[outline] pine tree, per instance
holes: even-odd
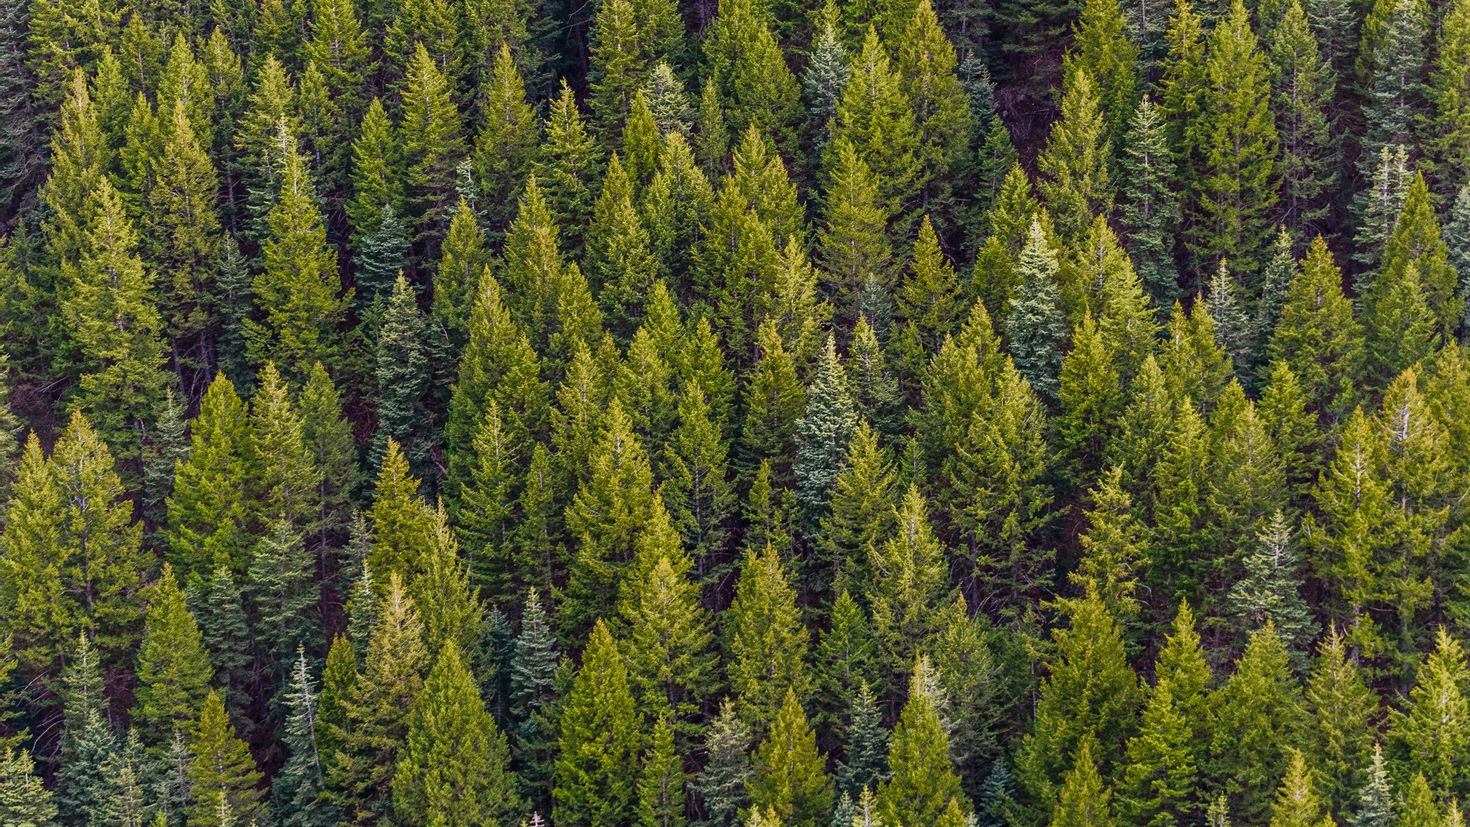
[[[320,646],[315,620],[311,614],[320,597],[314,579],[316,563],[307,552],[300,530],[284,520],[278,519],[271,523],[255,552],[250,564],[246,585],[260,637],[272,659],[271,671],[283,677],[289,673],[293,652],[308,644],[315,650]]]
[[[637,811],[637,824],[641,827],[681,827],[685,824],[684,777],[681,758],[675,750],[673,732],[666,719],[661,714],[655,722],[638,784]]]
[[[704,746],[708,758],[702,772],[694,781],[704,806],[707,817],[699,823],[705,827],[738,827],[741,823],[740,815],[749,802],[746,786],[751,777],[752,769],[750,756],[751,738],[750,730],[737,713],[734,704],[728,697],[721,702],[718,714],[713,717],[707,730]]]
[[[191,739],[189,749],[193,760],[189,772],[192,801],[188,810],[188,824],[204,827],[228,827],[236,822],[219,818],[219,813],[224,811],[248,824],[264,813],[264,791],[259,789],[261,776],[245,743],[238,739],[225,711],[224,702],[216,691],[210,690],[204,700],[196,729]]]
[[[1171,185],[1175,177],[1174,161],[1170,155],[1163,117],[1159,107],[1146,97],[1140,103],[1130,122],[1119,163],[1118,218],[1128,240],[1129,252],[1144,285],[1155,306],[1168,307],[1178,295],[1177,275],[1172,254],[1175,233],[1180,217],[1179,199]]]
[[[262,244],[264,270],[255,276],[252,287],[265,322],[245,321],[250,357],[258,362],[272,361],[286,368],[287,379],[299,379],[307,366],[317,361],[332,365],[340,349],[338,330],[350,295],[341,294],[335,256],[327,246],[324,223],[314,200],[304,157],[293,150],[286,151],[279,198],[268,214],[269,236]]]
[[[1061,115],[1053,125],[1047,145],[1036,162],[1043,177],[1039,187],[1043,201],[1055,219],[1058,235],[1069,241],[1077,239],[1091,222],[1093,216],[1112,212],[1113,190],[1109,178],[1109,160],[1112,153],[1094,80],[1086,67],[1073,63],[1066,73],[1062,88]]]
[[[1462,795],[1465,787],[1456,768],[1463,765],[1470,748],[1470,703],[1465,693],[1466,663],[1461,644],[1440,627],[1437,633],[1435,649],[1424,662],[1410,692],[1406,711],[1392,714],[1391,727],[1393,742],[1404,757],[1408,768],[1423,775],[1433,788],[1446,795]]]
[[[522,808],[509,767],[510,757],[508,743],[485,708],[470,674],[462,662],[457,646],[450,641],[441,649],[420,695],[408,712],[407,740],[399,756],[392,783],[394,807],[404,823],[463,825],[509,824]]]
[[[843,760],[838,763],[836,782],[844,798],[849,798],[852,792],[872,789],[888,776],[889,737],[881,722],[878,703],[865,681],[861,681],[848,706],[851,711],[847,724]]]
[[[794,691],[788,687],[783,701],[771,720],[767,737],[755,751],[751,776],[745,785],[754,810],[773,812],[780,823],[801,827],[817,827],[826,823],[831,813],[834,797],[832,780],[825,771],[825,758],[818,750],[815,737]]]
[[[888,766],[892,776],[879,786],[876,798],[877,812],[886,823],[897,824],[920,823],[941,825],[948,809],[965,806],[959,776],[952,765],[948,738],[941,716],[939,699],[934,696],[932,668],[923,656],[918,656],[913,667],[908,697],[893,734],[888,757]]]
[[[1200,125],[1199,139],[1204,152],[1199,185],[1198,223],[1189,247],[1205,266],[1225,258],[1236,272],[1254,274],[1259,272],[1270,237],[1269,217],[1276,202],[1276,158],[1279,137],[1271,117],[1270,90],[1265,58],[1259,48],[1243,3],[1235,2],[1226,18],[1211,32],[1208,54],[1203,70],[1206,81],[1204,120]]]
[[[581,665],[561,713],[559,751],[555,766],[553,794],[553,817],[556,822],[595,825],[619,825],[634,809],[641,742],[633,699],[628,687],[626,671],[616,643],[601,619],[593,628]]]
[[[171,568],[166,563],[159,581],[151,587],[142,644],[138,651],[137,679],[132,720],[154,755],[162,755],[170,738],[192,725],[204,704],[206,690],[214,673],[199,628],[189,611]]]
[[[314,498],[317,510],[308,523],[316,547],[329,547],[347,528],[350,501],[358,487],[356,449],[350,424],[343,416],[340,394],[323,365],[319,362],[313,364],[297,400],[301,421],[302,440],[314,468],[318,471],[318,483]]]

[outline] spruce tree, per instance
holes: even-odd
[[[838,763],[836,779],[838,789],[844,798],[850,798],[855,789],[859,793],[876,787],[888,774],[889,737],[881,722],[878,703],[864,680],[849,702],[850,714],[847,722],[843,759]]]
[[[285,694],[287,714],[282,739],[287,753],[285,762],[272,781],[270,793],[271,813],[276,822],[291,827],[321,827],[333,823],[334,815],[321,795],[323,787],[322,760],[318,735],[320,699],[311,677],[304,648],[298,648],[297,659],[290,671],[290,682]]]
[[[553,761],[556,753],[556,718],[560,701],[557,676],[560,657],[556,649],[549,619],[536,590],[531,588],[527,594],[522,611],[521,628],[515,640],[509,665],[507,727],[511,739],[513,763],[524,794],[538,810],[549,808]]]
[[[1234,673],[1212,698],[1213,715],[1210,721],[1213,733],[1206,775],[1232,798],[1232,811],[1243,820],[1265,819],[1271,808],[1271,786],[1285,773],[1289,760],[1288,749],[1290,734],[1299,730],[1302,720],[1300,690],[1290,669],[1289,654],[1269,619],[1251,638],[1243,654],[1236,661]]]
[[[1005,321],[1005,332],[1018,369],[1043,400],[1052,403],[1057,399],[1059,378],[1066,332],[1057,277],[1058,271],[1057,258],[1037,221],[1033,219],[1027,242],[1016,264],[1020,282]]]
[[[704,805],[706,816],[700,823],[704,827],[737,827],[742,823],[740,817],[749,802],[746,786],[751,777],[752,767],[750,756],[751,742],[750,730],[737,713],[734,704],[728,697],[721,701],[718,714],[711,719],[703,745],[708,758],[694,785]]]
[[[561,713],[558,753],[554,769],[553,816],[556,822],[592,825],[614,825],[624,823],[625,816],[633,811],[636,799],[638,757],[642,747],[633,698],[629,691],[626,671],[616,643],[601,619],[594,625],[581,665]]]
[[[1243,631],[1258,628],[1269,619],[1275,626],[1279,635],[1300,662],[1310,641],[1315,637],[1316,625],[1306,604],[1300,595],[1302,575],[1291,524],[1278,510],[1260,526],[1253,549],[1242,560],[1244,575],[1231,589],[1226,598],[1227,613],[1236,619],[1236,628]]]
[[[1320,790],[1330,811],[1344,813],[1357,809],[1360,789],[1371,782],[1374,740],[1371,724],[1378,716],[1378,698],[1366,687],[1361,667],[1350,660],[1345,639],[1335,628],[1318,646],[1318,656],[1308,680],[1304,694],[1309,723],[1300,740],[1310,765],[1319,769]]]
[[[871,575],[866,596],[872,608],[873,634],[888,689],[897,691],[895,684],[919,649],[936,630],[939,611],[945,601],[947,580],[944,548],[934,536],[923,497],[912,484],[894,511],[895,531],[884,542],[870,549],[866,567]]]
[[[468,153],[459,114],[452,96],[454,78],[446,76],[421,43],[417,43],[404,82],[400,148],[408,213],[415,220],[416,239],[432,238],[430,244],[435,248],[448,225],[450,211],[457,197],[454,187],[455,170]]]
[[[400,271],[395,281],[378,333],[376,345],[377,423],[373,446],[374,460],[380,464],[389,439],[397,442],[412,469],[422,475],[429,469],[430,440],[428,414],[425,409],[427,382],[427,362],[424,346],[425,322],[419,310],[413,290]]]
[[[1196,817],[1200,804],[1198,793],[1198,745],[1191,740],[1191,728],[1176,705],[1169,678],[1161,675],[1149,694],[1142,711],[1138,732],[1128,741],[1126,758],[1119,781],[1117,804],[1119,814],[1127,823],[1150,824],[1178,823]]]
[[[1285,7],[1281,20],[1267,34],[1267,47],[1277,131],[1280,139],[1281,221],[1288,227],[1309,232],[1320,230],[1329,209],[1325,199],[1334,189],[1338,174],[1338,155],[1332,143],[1333,122],[1330,110],[1336,79],[1330,64],[1321,54],[1316,37],[1308,23],[1308,15],[1299,1]]]

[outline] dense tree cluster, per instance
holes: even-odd
[[[1177,0],[1172,8],[1105,0],[843,2],[618,0],[16,0],[0,3],[0,824],[39,827],[423,825],[437,827],[1038,827],[1042,825],[1461,827],[1470,794],[1470,211],[1470,0]]]

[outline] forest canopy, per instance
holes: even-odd
[[[0,2],[0,824],[30,827],[1123,827],[1462,827],[1470,796],[1470,33],[1468,0],[689,0],[7,0]]]

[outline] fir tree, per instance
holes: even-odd
[[[681,758],[675,750],[672,728],[663,716],[659,716],[655,722],[638,784],[637,809],[637,823],[642,827],[680,827],[685,824],[684,777]]]
[[[521,628],[514,642],[509,667],[508,729],[513,749],[513,763],[525,794],[538,809],[546,809],[550,803],[552,764],[556,749],[556,718],[559,702],[557,675],[559,659],[548,618],[536,589],[528,592],[522,611]]]
[[[323,785],[321,752],[317,731],[319,724],[319,698],[309,672],[304,648],[298,648],[297,659],[291,670],[290,684],[286,692],[287,714],[283,737],[287,755],[285,763],[272,781],[270,795],[272,817],[279,823],[293,827],[321,827],[333,823],[334,816],[321,796]]]
[[[704,804],[707,817],[699,823],[708,827],[738,827],[741,823],[740,815],[749,802],[746,785],[751,778],[752,766],[750,757],[751,737],[749,729],[742,721],[729,698],[725,698],[707,730],[704,745],[708,758],[704,769],[694,782]]]
[[[1177,296],[1178,287],[1172,252],[1174,235],[1179,221],[1179,199],[1171,186],[1175,173],[1160,108],[1146,97],[1140,103],[1130,123],[1119,163],[1118,215],[1129,242],[1129,251],[1142,282],[1156,307],[1168,307]]]
[[[815,827],[827,823],[832,808],[834,795],[832,781],[825,771],[825,759],[818,750],[815,737],[795,693],[788,687],[783,701],[770,723],[769,734],[754,753],[752,775],[745,785],[754,810],[773,812],[779,822],[798,827]]]
[[[1317,39],[1309,25],[1307,15],[1299,1],[1286,6],[1281,19],[1268,34],[1267,46],[1277,130],[1280,140],[1281,220],[1287,227],[1310,231],[1320,230],[1328,211],[1324,198],[1334,189],[1337,176],[1337,155],[1330,140],[1333,123],[1329,109],[1336,79],[1330,63],[1322,57]]]
[[[747,549],[734,601],[722,616],[728,683],[742,716],[754,729],[773,719],[788,689],[794,691],[799,699],[809,693],[811,678],[804,662],[810,638],[797,613],[796,593],[789,583],[778,553],[773,546],[767,545],[760,555]]]
[[[394,807],[404,823],[463,825],[509,824],[522,808],[509,767],[510,757],[508,744],[486,709],[455,644],[450,642],[441,649],[419,697],[408,711],[407,741],[399,756],[392,783]]]
[[[1226,18],[1211,32],[1208,56],[1204,66],[1206,114],[1199,138],[1204,151],[1199,190],[1199,221],[1189,247],[1207,265],[1224,258],[1238,273],[1258,273],[1269,239],[1269,216],[1276,201],[1276,171],[1274,166],[1279,137],[1271,115],[1266,65],[1242,2],[1235,2]]]
[[[235,821],[220,818],[219,813],[224,812],[247,823],[264,814],[264,791],[259,789],[261,777],[245,743],[237,738],[225,712],[224,702],[216,691],[210,690],[204,701],[189,748],[193,760],[189,772],[191,803],[188,810],[188,823],[209,827],[229,827]]]
[[[918,823],[942,824],[947,810],[963,806],[964,799],[959,778],[951,763],[949,743],[932,682],[931,667],[923,656],[918,656],[910,680],[909,695],[894,731],[889,751],[888,765],[891,776],[878,787],[876,809],[884,822],[895,824]]]
[[[636,797],[638,757],[641,747],[633,699],[629,691],[626,671],[615,640],[600,619],[593,629],[579,669],[561,714],[559,751],[554,770],[553,817],[557,822],[593,825],[621,824],[625,815],[633,811]]]
[[[1323,803],[1313,788],[1312,773],[1308,770],[1301,751],[1292,750],[1290,763],[1278,789],[1275,803],[1272,809],[1270,824],[1274,827],[1318,827],[1323,815]]]
[[[1300,661],[1309,642],[1315,637],[1316,625],[1306,604],[1300,596],[1300,562],[1294,546],[1292,526],[1279,510],[1262,525],[1257,535],[1254,549],[1243,558],[1244,575],[1232,588],[1226,600],[1227,612],[1239,620],[1237,628],[1242,630],[1258,628],[1269,619],[1274,624],[1278,634]]]
[[[160,580],[151,588],[143,640],[138,652],[137,681],[132,719],[153,754],[161,756],[175,733],[187,730],[196,719],[205,701],[205,694],[213,672],[199,628],[189,611],[171,568],[166,563]]]
[[[847,448],[856,424],[856,417],[844,372],[836,354],[834,339],[829,336],[824,354],[819,361],[815,377],[805,395],[806,411],[795,423],[796,450],[793,470],[796,481],[797,502],[802,507],[807,524],[815,526],[825,512],[832,488],[843,467]]]
[[[374,437],[374,458],[381,464],[388,440],[397,441],[410,467],[422,474],[428,467],[431,436],[426,432],[428,415],[424,409],[427,380],[426,357],[424,350],[424,320],[418,308],[415,294],[400,272],[393,287],[379,331],[376,345],[377,427]]]
[[[1040,188],[1043,201],[1057,222],[1056,229],[1062,238],[1070,241],[1079,237],[1095,215],[1111,212],[1113,191],[1109,179],[1109,161],[1112,149],[1107,140],[1101,107],[1093,78],[1086,67],[1072,64],[1063,81],[1060,117],[1053,125],[1046,147],[1036,162],[1043,176]]]
[[[1462,766],[1470,749],[1470,703],[1463,688],[1467,669],[1461,645],[1442,628],[1437,633],[1435,649],[1424,662],[1410,692],[1406,711],[1392,715],[1391,730],[1394,741],[1412,771],[1422,774],[1432,787],[1448,795],[1462,795],[1464,786],[1455,768]]]
[[[1271,808],[1271,787],[1284,773],[1289,762],[1287,739],[1301,724],[1300,692],[1289,666],[1289,655],[1270,620],[1254,634],[1237,662],[1235,671],[1212,699],[1214,715],[1210,722],[1214,732],[1207,774],[1235,802],[1231,810],[1244,820],[1264,818]]]

